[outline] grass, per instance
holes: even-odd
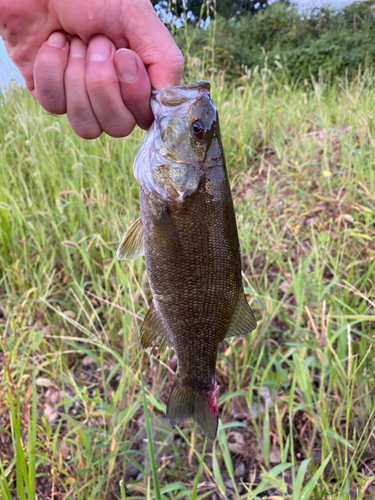
[[[221,423],[216,443],[206,442],[192,421],[171,430],[164,413],[176,363],[168,352],[159,360],[140,352],[139,326],[151,301],[143,259],[119,264],[114,254],[126,228],[139,215],[138,186],[132,175],[132,162],[144,134],[139,131],[120,141],[104,136],[90,143],[72,135],[65,117],[48,116],[23,90],[11,90],[0,98],[0,460],[0,490],[3,498],[48,499],[247,499],[375,499],[375,375],[375,211],[374,146],[375,86],[366,74],[351,83],[315,84],[305,89],[284,86],[264,70],[235,89],[225,86],[219,78],[213,80],[213,96],[218,108],[241,241],[245,289],[258,321],[258,330],[248,337],[224,342],[220,349],[217,369]]]

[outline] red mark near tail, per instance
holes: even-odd
[[[213,414],[216,416],[218,415],[218,410],[216,394],[219,388],[215,380],[213,388],[209,393],[209,402],[208,400],[209,407]]]

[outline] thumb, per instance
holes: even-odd
[[[125,21],[124,25],[125,29],[125,34],[129,42],[130,48],[138,54],[146,67],[153,88],[159,89],[180,84],[184,65],[184,59],[180,50],[177,46],[168,30],[160,20],[151,4],[148,0],[145,2],[139,1],[134,2],[130,17],[128,11],[123,13]]]

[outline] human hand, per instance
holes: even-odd
[[[168,31],[159,20],[149,0],[93,0],[89,2],[82,0],[0,0],[0,33],[5,41],[7,51],[24,78],[28,89],[46,110],[55,114],[67,113],[69,121],[74,131],[80,136],[87,139],[98,137],[103,131],[115,138],[129,135],[137,122],[141,128],[148,128],[153,119],[149,104],[151,87],[158,88],[179,84],[183,68],[183,58]]]

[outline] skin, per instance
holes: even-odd
[[[254,330],[256,323],[245,297],[242,283],[240,250],[235,217],[216,110],[209,96],[207,81],[153,93],[152,104],[155,115],[155,121],[139,151],[134,166],[134,174],[140,185],[140,217],[143,227],[143,248],[150,287],[153,295],[153,304],[141,327],[141,342],[146,349],[154,340],[161,352],[167,343],[174,348],[178,361],[175,383],[167,406],[167,415],[173,425],[193,416],[207,437],[215,439],[218,414],[216,399],[215,367],[218,345],[228,335],[234,334],[230,328],[242,299],[244,304],[236,333],[242,335]],[[201,139],[194,136],[194,125],[198,120],[205,132]]]
[[[183,58],[168,31],[158,18],[149,0],[73,0],[0,0],[0,34],[4,40],[9,55],[20,71],[28,89],[46,111],[56,114],[67,113],[70,124],[75,133],[84,139],[94,139],[104,132],[114,137],[122,137],[131,133],[136,124],[145,129],[151,125],[153,117],[149,103],[151,87],[157,89],[180,84],[183,67]]]
[[[191,104],[186,117],[186,126],[181,129],[181,144],[175,159],[185,160],[186,176],[192,177],[197,169],[201,175],[192,194],[162,200],[154,190],[152,198],[143,188],[140,193],[141,217],[144,228],[144,248],[148,278],[153,295],[154,307],[165,329],[167,338],[175,350],[178,360],[177,380],[179,384],[207,395],[214,389],[217,346],[224,339],[239,296],[243,293],[239,244],[235,217],[216,112],[212,102],[207,95]],[[191,136],[190,123],[203,117],[207,108],[214,109],[204,121],[208,129],[204,138],[197,140]],[[163,110],[164,114],[170,113],[170,121],[176,112],[172,106]],[[175,137],[174,127],[167,127],[164,140],[168,140],[168,130]],[[207,154],[201,155],[199,145],[206,144]],[[184,192],[184,182],[178,186],[178,191]],[[195,165],[189,162],[199,158]],[[168,159],[164,156],[164,160],[168,165]]]

